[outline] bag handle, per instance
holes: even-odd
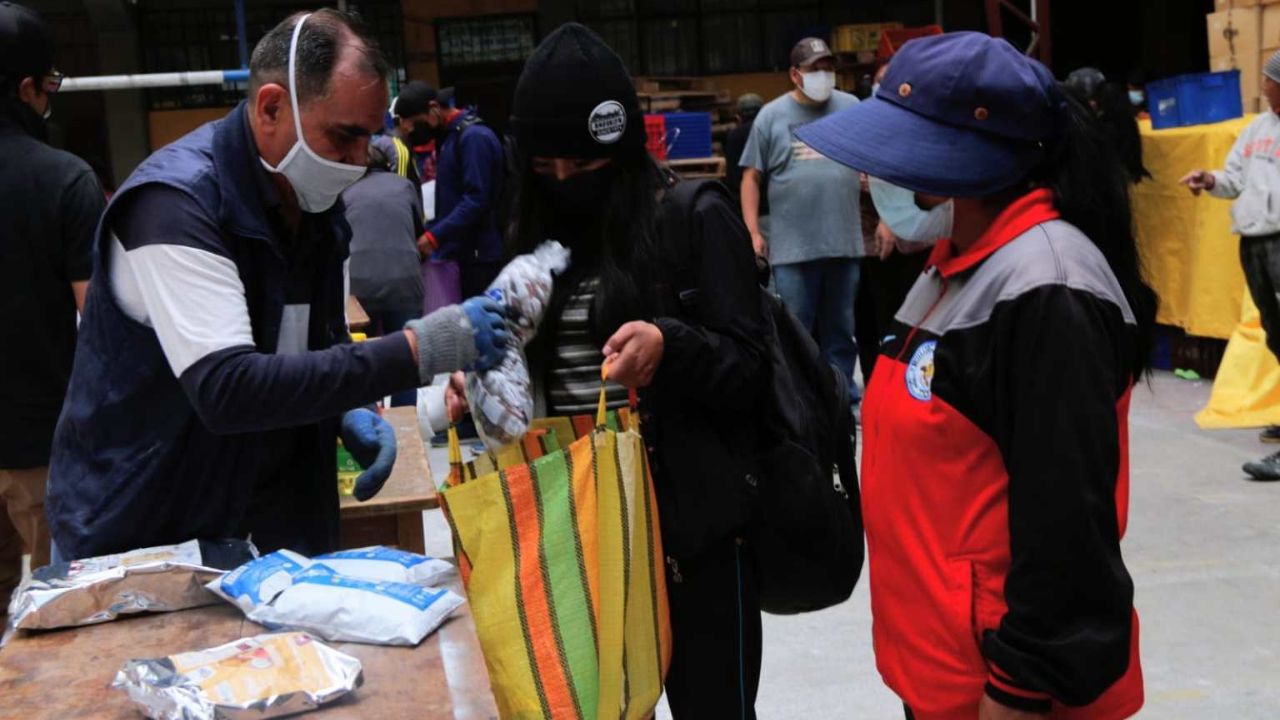
[[[604,430],[607,426],[607,397],[606,384],[608,377],[609,365],[607,361],[601,364],[601,384],[596,419],[596,430]],[[628,401],[630,413],[630,429],[638,431],[639,427],[638,398],[638,393],[636,389],[628,389]]]
[[[609,364],[607,360],[601,365],[601,378],[599,398],[596,419],[596,426],[597,430],[604,430],[607,426],[607,401],[606,384],[608,377]]]
[[[448,456],[450,467],[460,468],[463,464],[461,446],[455,423],[450,422],[447,430],[448,450]]]

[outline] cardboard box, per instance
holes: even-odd
[[[1212,13],[1207,16],[1207,31],[1209,47],[1210,58],[1244,57],[1254,61],[1262,47],[1261,38],[1263,9],[1259,7],[1241,9],[1233,9]]]
[[[1269,5],[1261,8],[1260,39],[1260,48],[1271,48],[1280,47],[1280,5]]]
[[[832,38],[831,47],[837,52],[850,53],[873,52],[878,48],[881,32],[886,29],[902,29],[902,22],[888,22],[886,23],[856,24],[836,26],[832,30]]]
[[[1248,57],[1242,56],[1214,57],[1210,59],[1210,71],[1215,72],[1229,71],[1234,69],[1240,71],[1240,86],[1243,109],[1245,113],[1255,112],[1256,100],[1261,95],[1261,74],[1257,54]]]

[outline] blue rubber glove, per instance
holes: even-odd
[[[343,416],[341,424],[341,437],[345,447],[355,461],[364,469],[355,482],[354,495],[358,501],[367,501],[378,493],[390,476],[396,457],[396,441],[394,429],[378,414],[368,409],[360,408],[348,412]]]
[[[510,334],[507,327],[504,308],[492,298],[481,296],[466,300],[460,305],[471,327],[477,354],[476,360],[462,369],[470,371],[487,370],[500,365],[505,356],[505,350],[510,340]]]

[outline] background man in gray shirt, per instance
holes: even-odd
[[[757,116],[739,165],[744,168],[741,193],[743,215],[757,254],[771,260],[776,290],[790,310],[813,332],[829,362],[839,367],[852,384],[856,354],[853,308],[859,277],[859,257],[864,254],[860,222],[858,173],[820,155],[792,135],[795,128],[857,104],[855,96],[834,90],[835,60],[825,41],[807,37],[792,48],[790,76],[796,88],[766,105]],[[768,179],[769,227],[767,241],[760,224],[761,184]]]

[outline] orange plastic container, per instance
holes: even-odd
[[[882,62],[889,60],[903,44],[912,39],[943,34],[943,28],[937,24],[920,27],[897,29],[885,29],[881,31],[879,45],[877,52],[877,58]]]

